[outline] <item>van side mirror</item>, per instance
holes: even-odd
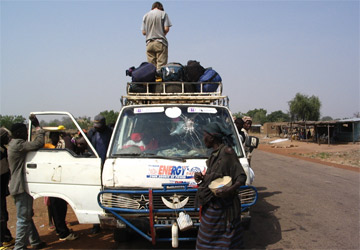
[[[250,147],[252,149],[254,149],[258,147],[259,142],[259,138],[254,136],[248,136],[247,138],[246,136],[245,142],[245,146]]]

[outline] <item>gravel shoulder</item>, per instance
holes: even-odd
[[[274,153],[309,161],[349,170],[357,172],[360,172],[360,142],[353,143],[335,144],[319,144],[311,142],[285,140],[281,138],[260,138],[260,144],[258,150],[268,151],[266,152]]]

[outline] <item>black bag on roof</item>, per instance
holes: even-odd
[[[203,75],[205,71],[204,67],[202,67],[198,61],[194,60],[189,60],[186,66],[184,66],[185,80],[189,82],[198,82],[199,78]]]

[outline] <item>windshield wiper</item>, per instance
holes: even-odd
[[[113,156],[118,157],[138,157],[138,156],[142,158],[155,158],[166,159],[178,161],[182,162],[186,162],[186,158],[182,157],[170,156],[164,156],[148,153],[127,153],[125,154],[113,154]]]
[[[113,156],[141,156],[141,153],[126,153],[124,154],[113,154]]]
[[[151,153],[142,153],[144,154],[139,155],[144,157],[155,158],[166,159],[173,160],[177,161],[186,162],[186,158],[185,157],[175,156],[166,156],[158,155]]]

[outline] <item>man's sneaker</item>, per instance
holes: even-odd
[[[4,247],[8,247],[14,245],[15,243],[15,239],[13,238],[9,241],[2,242],[2,246]]]
[[[91,234],[96,234],[100,233],[101,229],[100,224],[94,224],[92,229],[91,230]]]
[[[63,238],[59,238],[59,240],[63,241],[67,240],[71,241],[72,240],[76,240],[79,236],[78,235],[74,233],[70,233],[67,237]]]
[[[34,245],[33,244],[32,249],[41,249],[46,247],[48,245],[44,242],[42,242],[36,245]]]
[[[11,250],[15,247],[13,246],[2,246],[1,245],[0,250]]]

